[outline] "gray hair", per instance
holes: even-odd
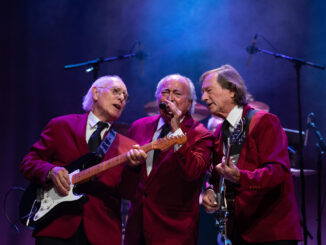
[[[216,73],[217,75],[217,81],[221,86],[222,88],[227,89],[233,92],[234,92],[234,97],[233,99],[236,105],[240,105],[239,106],[247,104],[247,88],[245,84],[243,79],[236,69],[230,65],[226,64],[216,69],[211,70],[204,73],[200,78],[200,82],[204,82],[203,81],[208,75],[212,73]]]
[[[82,108],[87,112],[91,111],[93,107],[93,100],[92,91],[93,87],[102,87],[106,85],[106,84],[110,82],[114,79],[118,79],[122,81],[122,80],[119,76],[113,75],[106,75],[108,76],[103,76],[99,78],[93,83],[84,97],[83,96]]]
[[[158,100],[160,93],[160,91],[164,81],[168,78],[172,76],[177,76],[183,78],[188,83],[189,89],[189,99],[192,100],[192,104],[190,110],[190,114],[193,114],[195,110],[195,106],[197,98],[195,89],[194,85],[190,79],[186,77],[179,74],[171,74],[164,77],[158,82],[155,94],[155,96]]]

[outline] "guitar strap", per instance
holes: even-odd
[[[243,140],[240,140],[239,144],[232,146],[231,152],[231,156],[238,155],[240,154],[243,146],[244,140],[248,133],[250,124],[253,116],[254,116],[257,111],[258,110],[250,109],[250,111],[249,109],[243,119],[244,123],[244,132],[242,136]],[[236,160],[235,158],[235,165],[238,161],[239,157],[238,156]],[[232,133],[231,134],[232,136]]]
[[[226,231],[227,229],[227,237],[231,239],[235,237],[238,233],[238,229],[237,224],[234,223],[235,200],[235,192],[236,192],[234,188],[235,184],[226,180],[225,179],[225,184],[226,190],[225,195],[227,202],[228,217],[227,226]],[[239,140],[237,144],[233,145],[231,151],[231,156],[232,156],[235,163],[234,164],[236,165],[239,159],[240,154],[246,137],[248,133],[250,124],[253,117],[257,111],[258,110],[250,109],[243,118],[244,127],[244,131],[241,137],[242,139]]]
[[[98,157],[102,159],[109,149],[116,136],[116,133],[114,129],[112,128],[111,127],[107,134],[104,140],[103,140],[98,148],[96,153],[94,154]]]
[[[248,133],[250,124],[253,117],[257,111],[258,110],[251,109],[247,111],[247,112],[243,119],[244,127],[244,131],[241,137],[243,139],[238,140],[238,143],[232,146],[231,153],[230,155],[232,156],[235,166],[236,165],[239,159],[242,148],[246,137]],[[235,195],[234,185],[232,182],[225,180],[225,184],[228,186],[228,190],[226,193],[226,198],[234,201]],[[232,204],[231,209],[233,209],[234,208]],[[232,132],[230,136],[231,138],[232,136]]]

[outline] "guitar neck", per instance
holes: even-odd
[[[226,147],[225,159],[225,163],[228,165],[229,163],[231,152],[232,145],[230,144],[229,139]],[[224,190],[223,185],[224,187],[224,177],[220,176],[219,181],[218,189],[218,193],[222,194]]]
[[[111,159],[105,161],[98,164],[73,175],[72,178],[72,184],[79,184],[83,183],[87,181],[94,176],[109,169],[121,164],[127,161],[127,153],[124,153]],[[153,142],[152,142],[139,147],[145,152],[147,152],[153,149],[154,149],[154,145]]]

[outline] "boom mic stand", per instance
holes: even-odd
[[[144,60],[147,56],[147,54],[142,51],[140,42],[136,42],[138,43],[139,50],[135,53],[136,52],[131,52],[128,54],[126,54],[118,56],[106,58],[101,58],[101,57],[96,59],[80,63],[68,65],[64,65],[64,69],[71,69],[85,66],[87,67],[86,72],[94,71],[93,72],[93,77],[94,81],[98,78],[99,66],[102,63],[107,62],[111,62],[119,60],[132,58],[134,57],[140,60]]]
[[[318,143],[316,143],[316,147],[318,152],[318,159],[317,164],[318,174],[317,185],[318,183],[317,198],[317,244],[319,245],[323,244],[321,242],[321,223],[322,215],[321,194],[321,188],[322,168],[322,157],[324,154],[326,150],[326,145],[321,134],[317,128],[317,127],[314,121],[312,121],[308,123],[307,127],[311,127],[313,129],[318,141]]]
[[[294,64],[296,70],[297,80],[297,92],[298,114],[298,118],[299,140],[299,158],[300,168],[301,190],[301,204],[303,224],[304,236],[304,245],[307,245],[307,236],[306,217],[305,194],[305,186],[304,171],[303,148],[302,123],[301,94],[301,86],[300,70],[303,65],[307,65],[316,68],[324,70],[326,68],[322,65],[318,64],[307,61],[303,59],[288,56],[283,54],[277,53],[262,49],[256,47],[254,42],[253,44],[247,47],[246,49],[251,55],[259,52],[271,55],[276,58],[280,58],[288,61]]]

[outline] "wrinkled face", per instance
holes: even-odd
[[[234,108],[235,104],[233,100],[234,94],[235,93],[227,89],[223,89],[219,83],[217,81],[217,74],[215,73],[211,73],[207,75],[203,81],[202,86],[202,98],[201,98],[206,104],[211,114],[222,117],[222,118],[226,118],[230,111]]]
[[[111,78],[108,82],[101,86],[94,86],[92,90],[93,100],[93,107],[92,111],[101,121],[112,122],[119,118],[126,104],[128,97],[127,89],[124,83],[120,79],[116,78]]]
[[[166,100],[168,100],[174,103],[178,109],[182,112],[182,116],[184,116],[190,109],[192,102],[190,98],[190,89],[186,80],[182,77],[176,75],[172,75],[165,79],[160,89],[158,99],[158,104],[165,101]],[[167,115],[160,109],[160,113],[163,118]]]

